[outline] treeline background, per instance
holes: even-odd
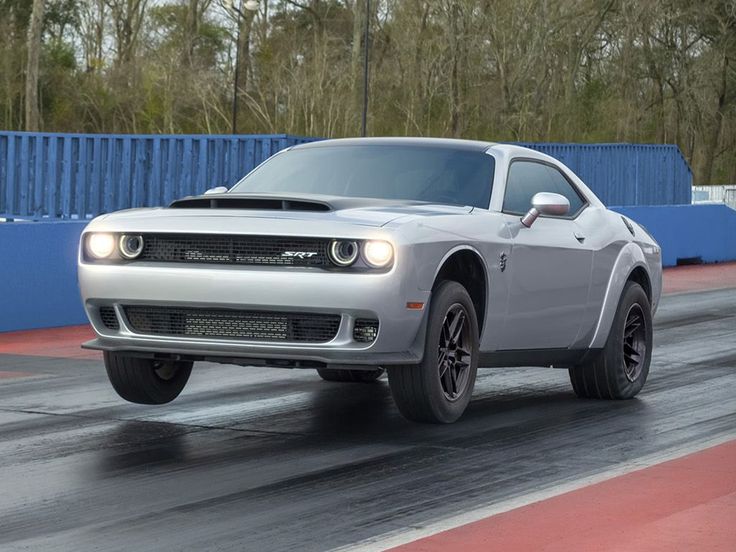
[[[678,144],[694,169],[696,184],[736,183],[736,0],[371,0],[369,135],[449,136],[504,141],[650,142]],[[0,129],[120,133],[230,133],[236,37],[240,31],[238,131],[245,133],[284,133],[329,137],[355,135],[360,133],[365,0],[261,0],[257,12],[243,11],[244,18],[228,8],[228,0],[0,0]]]

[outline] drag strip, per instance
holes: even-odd
[[[405,421],[394,408],[385,379],[375,385],[324,383],[313,372],[198,365],[181,398],[164,408],[124,404],[110,388],[100,360],[0,354],[0,372],[16,375],[0,379],[0,550],[115,549],[321,550],[375,542],[467,512],[545,490],[552,490],[649,457],[697,447],[732,434],[736,425],[736,290],[721,290],[664,297],[655,321],[655,349],[649,382],[637,400],[616,402],[576,400],[565,371],[546,369],[496,369],[480,371],[473,403],[462,420],[452,426],[423,426]]]

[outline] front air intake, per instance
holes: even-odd
[[[144,250],[134,261],[160,262],[171,263],[252,265],[275,266],[332,267],[327,255],[328,239],[311,238],[241,235],[191,234],[143,234]]]
[[[99,308],[99,313],[100,319],[102,323],[107,329],[114,330],[119,330],[119,322],[113,306],[103,306]]]
[[[285,199],[274,197],[247,197],[221,194],[217,195],[184,198],[171,203],[169,208],[215,209],[260,210],[307,211],[325,212],[331,210],[330,205],[324,202],[299,199]]]
[[[218,338],[254,341],[317,343],[329,342],[337,336],[341,318],[339,314],[296,313],[292,312],[252,311],[229,309],[168,307],[160,306],[129,305],[124,307],[125,316],[132,331],[139,334],[167,336],[181,336],[199,338]]]

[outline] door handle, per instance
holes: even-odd
[[[585,236],[579,232],[574,232],[574,235],[578,242],[582,244],[585,240]]]

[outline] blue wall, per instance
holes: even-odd
[[[614,207],[613,209],[642,224],[655,238],[662,248],[664,266],[673,266],[677,264],[678,259],[700,258],[703,262],[710,263],[736,260],[736,211],[724,205],[698,205]]]
[[[87,322],[82,306],[78,289],[76,268],[78,239],[86,223],[74,222],[50,222],[46,223],[0,223],[0,270],[2,279],[0,289],[0,332],[6,331],[80,324]]]

